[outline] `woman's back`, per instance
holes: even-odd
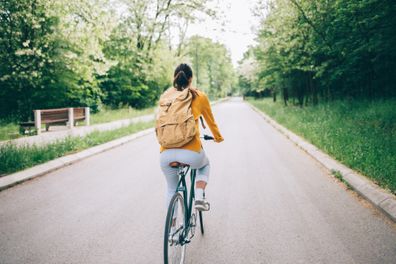
[[[221,142],[223,139],[220,133],[212,113],[210,104],[207,95],[203,92],[196,89],[191,89],[195,95],[191,105],[192,113],[194,117],[196,124],[196,130],[197,132],[193,139],[188,143],[179,149],[184,149],[191,150],[197,152],[201,150],[202,146],[200,138],[199,125],[199,118],[202,114],[214,137],[216,142]],[[161,147],[161,152],[167,148]]]

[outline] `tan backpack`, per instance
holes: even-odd
[[[168,148],[177,148],[183,146],[192,140],[196,133],[195,120],[191,108],[192,99],[193,99],[192,93],[189,88],[179,91],[172,87],[163,93],[159,101],[159,110],[156,121],[156,133],[159,144],[163,147]]]

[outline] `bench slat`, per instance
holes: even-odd
[[[68,112],[68,108],[59,108],[55,109],[43,109],[39,110],[42,112],[40,113],[55,112]]]
[[[53,123],[65,123],[69,120],[65,119],[53,119],[49,120],[46,120],[44,123],[43,121],[41,122],[42,124]]]

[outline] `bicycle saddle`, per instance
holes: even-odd
[[[173,168],[184,167],[188,166],[190,165],[182,163],[175,161],[170,163],[169,162],[169,166]]]

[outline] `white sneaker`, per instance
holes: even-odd
[[[210,203],[206,201],[205,197],[204,199],[200,200],[195,200],[195,208],[200,211],[209,211],[210,209]]]

